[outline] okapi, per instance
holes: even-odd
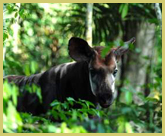
[[[65,101],[67,97],[71,97],[76,100],[80,99],[87,100],[91,102],[95,105],[100,104],[102,108],[106,108],[111,105],[115,98],[115,77],[118,71],[117,67],[117,63],[120,58],[128,49],[122,46],[117,48],[112,48],[107,54],[104,58],[100,55],[104,47],[102,46],[98,46],[93,48],[89,46],[87,42],[80,38],[72,37],[69,41],[68,48],[70,57],[76,62],[67,63],[52,67],[52,68],[42,73],[36,74],[29,76],[18,76],[14,75],[5,77],[9,82],[13,82],[20,88],[27,85],[35,84],[41,88],[42,103],[40,103],[39,99],[35,93],[30,93],[27,91],[22,91],[22,96],[18,97],[18,102],[17,107],[18,111],[25,112],[29,112],[36,115],[47,112],[50,107],[50,103],[55,100],[63,102]],[[135,38],[133,38],[127,42],[127,44],[135,42]]]

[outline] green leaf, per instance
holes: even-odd
[[[128,122],[126,122],[125,125],[125,129],[127,133],[133,133],[133,129],[130,123]]]
[[[117,120],[118,125],[117,132],[119,133],[123,133],[125,129],[125,117],[123,116],[119,116]]]
[[[42,103],[42,100],[41,89],[37,87],[36,93],[39,99],[40,103]]]
[[[62,102],[62,106],[64,109],[68,109],[69,107],[68,103],[64,102],[63,104]]]
[[[124,4],[121,15],[122,19],[123,19],[127,16],[128,12],[128,4]]]
[[[102,124],[98,124],[97,128],[99,133],[105,133],[105,130]]]
[[[10,98],[11,94],[11,87],[6,80],[3,85],[3,98],[4,100],[8,100]]]
[[[158,99],[150,97],[148,97],[144,100],[148,101],[153,102],[158,102]]]
[[[57,101],[53,101],[50,105],[53,107],[61,104],[61,103]]]
[[[86,106],[89,110],[90,105],[91,107],[95,107],[94,104],[86,100],[79,99],[79,102],[84,103],[86,104],[85,108]]]
[[[75,101],[72,97],[68,97],[67,100],[70,101]]]
[[[76,121],[77,121],[77,119],[78,115],[76,114],[78,114],[76,110],[72,110],[72,119]]]
[[[37,63],[34,61],[31,62],[31,68],[30,66],[31,72],[33,75],[36,71],[38,67]]]
[[[82,108],[86,109],[87,107],[88,106],[84,103],[80,101],[75,102],[79,104],[83,107]]]
[[[132,92],[128,91],[126,91],[125,94],[125,98],[126,104],[130,105],[131,104],[133,100],[133,96]]]
[[[111,47],[110,46],[106,46],[101,52],[101,57],[104,58],[105,58],[105,57],[110,50]]]
[[[70,105],[73,105],[75,101],[72,97],[68,97],[67,100]]]
[[[17,100],[18,92],[18,88],[15,86],[13,86],[12,91],[12,98],[14,106],[18,105],[17,104]]]
[[[123,114],[124,114],[132,112],[132,109],[129,107],[124,107],[121,109],[122,113]]]
[[[51,133],[55,133],[57,129],[54,125],[49,125],[48,128],[48,132]]]
[[[90,107],[95,107],[95,106],[92,102],[86,101],[87,106],[89,107],[92,106]]]
[[[24,9],[22,9],[19,11],[19,15],[22,17],[24,13]]]
[[[14,16],[15,16],[16,19],[18,15],[18,12],[16,12]]]
[[[109,125],[109,120],[108,119],[104,119],[104,123],[105,125]]]
[[[122,13],[123,8],[124,4],[121,4],[119,8],[119,13]]]
[[[8,37],[8,33],[6,32],[4,32],[3,35],[3,41],[5,41]]]
[[[28,76],[30,75],[30,71],[29,64],[25,64],[24,69],[25,75]]]

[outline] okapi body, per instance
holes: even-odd
[[[121,47],[111,49],[103,59],[101,56],[101,52],[103,47],[99,46],[91,48],[85,40],[76,37],[72,37],[69,41],[68,50],[69,50],[69,54],[76,62],[62,64],[54,67],[42,73],[36,74],[29,76],[8,76],[3,79],[8,79],[8,82],[14,82],[20,89],[26,85],[35,84],[41,88],[42,102],[41,104],[38,97],[35,93],[30,93],[24,90],[20,92],[23,94],[18,98],[18,103],[17,107],[18,111],[25,112],[29,112],[35,115],[39,115],[39,114],[47,112],[50,107],[50,103],[55,100],[63,102],[65,101],[67,97],[71,97],[76,100],[80,99],[87,100],[91,102],[96,105],[99,104],[104,108],[106,108],[110,106],[114,100],[116,92],[115,87],[115,78],[117,71],[117,63],[120,58],[128,49]],[[134,42],[134,38],[127,42],[128,44]]]

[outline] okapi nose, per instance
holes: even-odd
[[[106,103],[111,101],[112,99],[112,94],[108,93],[103,93],[105,94],[101,94],[99,98],[101,103]]]

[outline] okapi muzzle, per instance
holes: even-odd
[[[21,88],[27,84],[31,85],[32,83],[37,85],[41,88],[41,92],[43,101],[41,104],[39,100],[35,94],[32,94],[25,91],[24,90],[23,95],[19,96],[17,110],[24,112],[29,112],[36,115],[47,112],[50,107],[50,103],[56,99],[57,100],[62,102],[66,100],[67,97],[72,97],[76,100],[81,99],[87,100],[97,105],[98,103],[104,108],[109,107],[113,102],[115,98],[116,93],[115,86],[115,79],[118,69],[117,64],[123,54],[127,52],[129,48],[122,47],[113,48],[102,58],[101,53],[105,47],[100,46],[94,47],[95,48],[90,47],[86,41],[80,38],[72,37],[69,41],[68,47],[69,55],[76,62],[62,64],[57,66],[55,66],[48,70],[42,73],[36,74],[29,76],[8,76],[3,79],[8,79],[9,82],[14,82],[17,86]],[[136,40],[133,37],[130,41],[126,42],[126,44],[132,43]]]

